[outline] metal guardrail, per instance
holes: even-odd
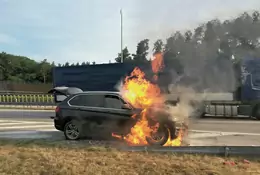
[[[137,146],[133,146],[131,147],[123,147],[119,148],[120,150],[125,151],[133,151],[138,152],[136,151],[154,152],[158,152],[165,153],[163,152],[172,153],[193,154],[208,154],[212,155],[229,156],[245,156],[256,157],[260,158],[260,146],[190,146],[170,147],[151,147]]]
[[[1,93],[0,91],[0,105],[26,105],[47,106],[51,106],[55,105],[54,99],[52,95],[48,94],[17,94]]]

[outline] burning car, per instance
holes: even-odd
[[[54,118],[54,124],[57,129],[64,132],[65,138],[72,140],[76,140],[80,138],[84,135],[108,135],[125,140],[130,145],[153,145],[176,146],[181,145],[183,134],[183,129],[178,127],[165,103],[165,99],[161,93],[160,89],[156,84],[149,81],[145,78],[145,74],[140,68],[136,67],[129,76],[127,76],[118,88],[118,92],[104,91],[90,91],[84,92],[77,88],[73,88],[63,87],[55,88],[48,93],[54,93],[55,101],[59,103],[56,109],[56,114]],[[162,55],[159,54],[152,62],[152,69],[155,74],[153,78],[156,83],[157,79],[156,73],[162,68]]]
[[[165,145],[168,141],[168,144],[173,144],[178,145],[181,141],[177,134],[177,129],[176,124],[165,111],[163,108],[154,107],[146,108],[136,108],[131,102],[126,99],[118,92],[107,92],[101,91],[79,92],[72,94],[74,91],[69,88],[60,88],[58,87],[49,92],[55,93],[56,99],[61,95],[66,95],[67,97],[58,104],[55,111],[54,125],[57,130],[63,131],[66,139],[71,140],[77,140],[85,136],[90,137],[99,135],[106,136],[110,135],[123,139],[128,143],[132,145]],[[75,90],[77,88],[71,88]]]

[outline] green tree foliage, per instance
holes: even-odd
[[[212,20],[200,25],[192,31],[183,32],[177,31],[172,35],[166,39],[166,43],[164,49],[164,60],[169,63],[167,64],[179,73],[198,78],[197,79],[198,84],[207,84],[211,88],[215,86],[222,90],[224,89],[229,91],[233,91],[235,85],[232,79],[234,72],[232,72],[232,67],[239,63],[242,58],[249,57],[253,57],[260,58],[260,29],[259,12],[256,11],[251,14],[247,13],[246,12],[233,19],[222,22],[217,19]],[[228,88],[226,84],[230,85]],[[226,78],[220,78],[218,77],[225,77]]]
[[[164,48],[164,44],[162,40],[160,39],[158,39],[154,44],[153,50],[153,54],[162,53]]]
[[[210,71],[214,71],[219,63],[219,69],[221,69],[230,63],[239,63],[241,59],[247,56],[260,57],[260,13],[256,11],[251,14],[247,13],[246,12],[231,20],[227,20],[222,22],[217,19],[213,19],[200,25],[193,30],[181,31],[177,31],[167,38],[166,38],[165,43],[160,39],[156,40],[151,49],[152,53],[155,54],[160,52],[163,53],[165,64],[175,69],[177,73],[181,73],[185,72],[189,74],[195,74],[202,70],[206,67]],[[52,81],[51,69],[55,66],[54,62],[50,63],[45,60],[37,62],[26,57],[13,55],[2,52],[0,55],[0,81],[8,81],[37,82],[48,83]],[[123,53],[124,62],[133,61],[141,62],[148,61],[147,57],[149,52],[149,39],[143,39],[138,43],[134,54],[130,53],[127,47],[124,48]],[[57,64],[58,67],[70,66],[89,65],[96,64],[95,61],[91,62],[86,61],[81,63],[73,63]],[[115,59],[116,62],[121,62],[121,53],[119,53]],[[200,74],[206,74],[201,72],[200,72]]]
[[[127,62],[132,61],[132,58],[130,53],[129,52],[127,47],[126,46],[123,50],[123,62]],[[121,53],[118,53],[118,55],[115,59],[115,60],[117,63],[121,63]]]
[[[54,65],[54,63],[50,63],[45,59],[39,63],[26,57],[21,56],[17,56],[3,52],[1,53],[0,54],[0,81],[11,81],[18,82],[39,83],[48,83],[52,82],[51,70]]]
[[[137,44],[137,47],[136,54],[132,54],[133,58],[134,61],[141,62],[147,61],[147,57],[149,49],[149,39],[145,39],[141,41]]]

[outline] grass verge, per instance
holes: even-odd
[[[104,174],[108,175],[145,174],[156,174],[203,175],[231,175],[260,174],[260,161],[252,160],[249,162],[244,162],[242,158],[224,158],[211,156],[193,155],[181,155],[169,154],[130,152],[124,152],[109,148],[89,146],[87,147],[77,146],[72,147],[67,144],[56,144],[50,143],[25,141],[21,142],[13,141],[7,141],[1,140],[0,145],[0,174],[5,174],[22,175],[26,174],[31,175],[35,174],[39,175],[64,175],[68,174],[73,175],[83,174],[94,175]],[[227,161],[232,161],[236,163],[235,165],[222,164]]]

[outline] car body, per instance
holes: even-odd
[[[142,109],[135,108],[134,106],[121,96],[119,92],[107,91],[90,91],[84,92],[76,88],[57,87],[48,92],[54,94],[55,100],[58,103],[55,112],[54,125],[57,130],[64,132],[65,138],[71,140],[77,140],[83,137],[97,137],[101,136],[110,137],[114,133],[123,137],[130,133],[131,129],[141,117]],[[158,140],[147,138],[147,142],[152,145],[164,145],[167,141],[169,137],[172,139],[176,138],[176,128],[175,123],[169,119],[167,113],[164,113],[163,110],[153,109],[151,108],[147,110],[147,115],[153,114],[153,117],[149,117],[149,125],[153,125],[157,122],[159,122],[159,128],[158,132],[162,137]],[[59,96],[65,96],[62,98]]]

